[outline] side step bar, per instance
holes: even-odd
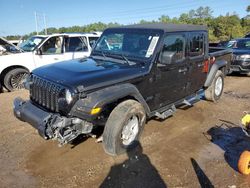
[[[199,90],[196,94],[189,97],[183,100],[180,104],[182,105],[193,106],[193,104],[199,101],[203,98],[204,98],[204,90],[200,89],[202,90]]]
[[[155,116],[161,119],[165,119],[173,115],[173,114],[176,110],[175,104],[174,106],[173,104],[170,108],[163,112],[162,113],[158,112],[155,113]]]
[[[154,115],[155,116],[161,119],[165,119],[173,115],[176,110],[176,105],[177,107],[180,106],[185,105],[189,106],[193,106],[193,104],[203,99],[204,97],[204,90],[203,89],[199,90],[196,94],[190,96],[185,99],[179,101],[179,103],[174,104],[166,110],[162,112],[155,112]]]

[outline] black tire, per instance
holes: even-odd
[[[211,85],[205,90],[205,98],[210,101],[217,102],[220,98],[223,92],[224,84],[224,73],[223,75],[222,71],[218,70],[216,73],[216,74],[213,80]],[[215,85],[219,83],[217,82],[220,82],[221,80],[221,89],[218,89],[216,93],[216,87],[219,88]]]
[[[5,76],[4,79],[4,84],[5,88],[9,91],[12,91],[22,89],[24,88],[23,82],[26,77],[29,73],[26,69],[21,68],[11,69]]]
[[[127,100],[123,102],[122,102],[115,107],[111,113],[106,123],[103,134],[103,145],[105,152],[111,155],[118,155],[124,153],[130,149],[134,148],[138,145],[138,141],[144,127],[146,119],[145,111],[142,105],[136,101],[134,100]],[[126,143],[126,138],[124,141],[122,138],[123,133],[125,125],[127,125],[136,118],[137,118],[136,122],[138,122],[138,126],[136,128],[138,131],[134,139],[128,144],[124,144],[125,141]],[[130,134],[135,128],[134,126],[131,130]]]
[[[3,91],[3,88],[0,82],[0,93],[4,92]]]

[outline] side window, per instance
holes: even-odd
[[[83,38],[79,37],[71,37],[66,40],[66,44],[65,49],[66,47],[66,52],[77,52],[88,51],[88,48],[86,44],[86,39],[84,40]]]
[[[164,38],[164,44],[162,52],[166,53],[173,54],[174,58],[173,57],[173,62],[175,62],[179,60],[182,60],[185,56],[185,39],[183,35],[169,35]]]
[[[43,54],[47,55],[52,54],[61,54],[62,52],[62,42],[63,38],[61,37],[52,37],[46,41],[41,48]]]
[[[192,57],[199,56],[204,54],[203,36],[203,34],[199,33],[195,34],[191,34],[190,39],[189,50],[190,48],[189,56]]]
[[[92,48],[93,48],[97,41],[99,37],[89,37],[89,43],[91,47]]]

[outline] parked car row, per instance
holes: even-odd
[[[10,54],[0,56],[0,82],[7,90],[11,91],[22,88],[24,79],[31,71],[38,67],[57,62],[62,61],[80,58],[88,57],[90,54],[93,46],[97,40],[100,36],[100,32],[96,33],[73,33],[55,34],[47,36],[42,35],[34,36],[25,41],[24,43],[20,44],[20,48],[16,49],[15,54],[13,49]]]
[[[228,42],[227,48],[232,48],[233,52],[233,59],[231,67],[231,71],[234,72],[250,73],[250,38],[244,38],[242,39],[238,39],[232,40]]]
[[[231,62],[230,70],[231,74],[233,72],[250,73],[250,38],[247,38],[248,35],[247,34],[245,38],[241,38],[233,39],[229,41],[223,41],[217,44],[219,45],[216,46],[224,48],[228,48],[232,49],[233,55],[232,64]]]

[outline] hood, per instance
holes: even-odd
[[[233,51],[234,56],[235,55],[239,55],[250,54],[250,50],[240,49],[232,49]]]
[[[0,37],[0,55],[4,55],[12,53],[18,53],[23,52],[22,50],[13,44],[4,39]]]
[[[85,91],[91,90],[97,88],[106,86],[120,82],[126,81],[126,80],[138,77],[146,73],[147,69],[140,64],[131,65],[118,63],[116,63],[111,61],[95,60],[91,58],[86,58],[88,59],[73,60],[56,63],[48,65],[35,69],[32,73],[38,76],[51,81],[63,85],[67,87],[75,90],[79,86],[83,86]]]

